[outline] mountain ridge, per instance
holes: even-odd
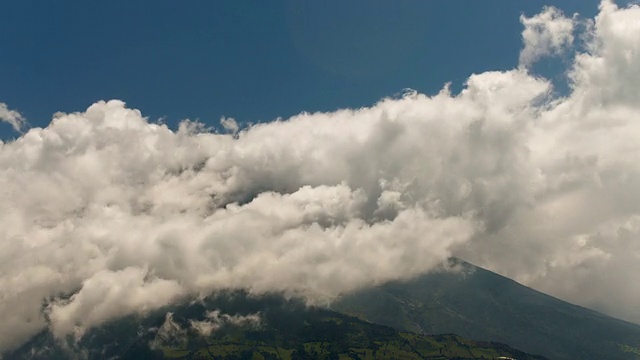
[[[46,329],[17,350],[5,353],[3,359],[54,359],[87,358],[153,359],[174,358],[178,359],[245,358],[255,353],[265,359],[326,358],[391,358],[395,356],[438,359],[475,358],[518,355],[517,359],[640,359],[640,326],[564,301],[522,285],[513,280],[454,258],[448,265],[439,270],[404,281],[393,281],[344,296],[327,308],[309,306],[299,299],[288,299],[279,294],[253,295],[244,291],[224,291],[203,299],[192,299],[144,314],[132,315],[110,321],[88,331],[79,339],[68,338],[61,343]]]
[[[450,270],[435,271],[407,281],[395,281],[347,295],[332,304],[330,308],[370,321],[405,331],[414,331],[425,334],[450,332],[474,339],[506,343],[528,352],[537,353],[556,359],[638,359],[636,352],[640,347],[640,325],[611,317],[593,310],[569,303],[522,285],[513,280],[458,259],[452,259],[449,265]]]
[[[452,334],[443,334],[430,336],[398,331],[390,327],[371,323],[323,308],[310,307],[299,300],[282,298],[278,295],[265,295],[258,298],[242,293],[232,293],[173,306],[142,316],[134,315],[114,320],[90,330],[80,339],[67,338],[61,342],[55,340],[50,332],[44,331],[18,350],[4,355],[9,359],[24,360],[100,359],[106,358],[115,359],[276,359],[288,360],[311,359],[431,359],[435,360],[458,359],[494,359],[499,357],[538,360],[546,359],[541,356],[528,354],[504,344],[474,341]]]

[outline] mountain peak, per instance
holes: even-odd
[[[507,278],[459,259],[454,258],[437,270],[408,281],[396,281],[345,296],[332,304],[332,308],[358,317],[365,320],[390,326],[400,330],[413,331],[426,334],[453,333],[480,340],[503,342],[528,352],[539,353],[554,359],[637,359],[637,352],[640,347],[640,326],[617,319],[558,299],[527,287]]]

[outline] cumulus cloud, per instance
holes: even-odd
[[[526,67],[543,57],[550,55],[559,55],[572,45],[573,41],[574,21],[564,16],[561,11],[553,7],[547,7],[541,13],[529,18],[523,15],[519,18],[525,28],[522,34],[523,42],[524,47],[520,54],[520,66]]]
[[[5,103],[0,102],[0,122],[5,122],[12,126],[15,131],[20,132],[26,121],[25,119],[18,111],[9,109]]]
[[[540,182],[531,205],[513,214],[508,225],[493,234],[479,234],[476,241],[471,241],[461,255],[526,284],[568,300],[632,321],[640,322],[640,310],[637,300],[640,296],[640,288],[634,278],[640,267],[640,233],[635,226],[640,209],[640,169],[636,160],[640,152],[637,139],[640,134],[640,57],[640,6],[634,5],[620,9],[612,1],[602,1],[600,11],[585,37],[591,39],[587,52],[577,54],[569,74],[572,81],[572,89],[568,97],[551,101],[536,118],[530,120],[530,134],[527,140],[531,165],[537,169]]]
[[[522,68],[471,75],[462,93],[453,96],[446,87],[434,96],[411,93],[364,108],[309,114],[240,129],[227,122],[231,134],[213,134],[195,122],[184,122],[176,131],[152,122],[120,101],[97,102],[80,113],[60,114],[45,128],[33,128],[14,141],[0,144],[0,214],[0,349],[12,348],[48,325],[58,334],[76,333],[116,316],[156,309],[183,296],[205,294],[224,289],[245,289],[253,293],[276,291],[318,303],[329,301],[340,294],[393,279],[408,278],[432,269],[453,254],[555,295],[639,322],[640,285],[634,278],[640,269],[640,161],[640,90],[640,7],[619,8],[605,0],[590,30],[588,52],[578,53],[569,72],[572,84],[569,96],[554,100],[550,83]],[[536,18],[542,29],[571,20],[548,9]]]
[[[0,234],[3,243],[0,311],[5,318],[0,339],[7,344],[18,342],[46,324],[40,313],[42,298],[52,298],[45,310],[55,334],[77,332],[117,315],[154,309],[182,294],[206,293],[220,289],[245,288],[255,292],[279,291],[323,302],[351,289],[421,273],[450,255],[450,245],[466,240],[478,222],[461,207],[455,215],[447,216],[436,198],[425,197],[431,190],[415,173],[439,186],[446,186],[439,171],[423,168],[426,160],[439,167],[437,155],[420,157],[438,146],[425,142],[422,135],[407,131],[411,125],[437,128],[435,117],[425,123],[417,113],[407,125],[394,112],[405,111],[393,100],[380,107],[332,114],[304,115],[287,121],[258,125],[235,136],[206,133],[191,123],[183,123],[175,133],[163,125],[149,124],[138,111],[125,108],[121,101],[95,103],[84,113],[58,115],[46,129],[33,129],[15,141],[2,145],[0,152],[3,225]],[[465,136],[458,130],[446,136]],[[437,102],[452,100],[443,94]],[[398,167],[397,158],[407,159]],[[434,101],[423,96],[426,105]],[[451,194],[452,199],[466,194]],[[373,155],[377,164],[368,160]]]

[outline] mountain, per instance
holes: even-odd
[[[453,271],[436,271],[405,282],[396,281],[345,296],[328,309],[307,306],[299,300],[283,298],[277,294],[254,296],[241,292],[227,292],[203,299],[196,299],[145,314],[117,319],[87,331],[81,339],[68,338],[64,341],[55,340],[50,332],[44,331],[13,352],[4,354],[0,359],[167,359],[478,359],[482,358],[553,359],[640,359],[640,326],[610,317],[585,308],[570,304],[521,285],[509,279],[459,260],[452,260]]]
[[[19,349],[5,355],[4,359],[70,359],[77,358],[100,359],[291,359],[493,359],[499,358],[544,359],[540,356],[526,354],[503,344],[473,341],[451,334],[429,336],[395,330],[389,327],[370,323],[330,310],[305,306],[302,302],[273,295],[253,297],[243,293],[228,293],[222,295],[160,310],[144,316],[131,316],[113,321],[88,331],[78,342],[71,338],[62,342],[54,340],[49,332],[43,332]]]
[[[594,311],[562,301],[524,286],[512,280],[462,261],[453,259],[451,264],[455,271],[436,271],[405,282],[392,282],[345,296],[331,306],[333,310],[352,315],[371,322],[390,326],[401,331],[412,331],[424,334],[453,333],[470,338],[505,343],[531,353],[538,353],[553,359],[640,359],[640,326],[610,317]]]

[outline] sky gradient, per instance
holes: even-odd
[[[517,66],[521,41],[519,16],[536,14],[543,6],[541,2],[502,0],[486,3],[463,1],[331,1],[303,4],[291,1],[275,1],[268,4],[249,1],[196,1],[185,4],[165,0],[155,1],[153,6],[129,1],[94,3],[67,0],[52,2],[26,0],[3,5],[4,18],[0,25],[0,80],[0,100],[21,112],[32,126],[46,126],[55,112],[81,111],[97,100],[119,99],[142,111],[153,120],[162,118],[173,127],[184,118],[197,119],[215,126],[222,115],[242,122],[256,122],[288,117],[301,112],[330,111],[339,108],[369,106],[384,97],[396,95],[407,87],[433,95],[447,82],[452,82],[453,90],[460,90],[469,74]],[[597,11],[597,0],[562,0],[552,4],[568,14],[579,12],[587,18]],[[0,127],[0,138],[13,136],[6,127]]]

